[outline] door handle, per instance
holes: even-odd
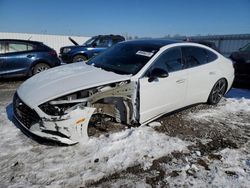
[[[180,84],[185,82],[185,79],[179,79],[181,80],[177,80],[176,83]]]
[[[35,56],[36,55],[27,55],[27,58],[31,58]]]
[[[208,75],[216,75],[216,72],[212,71],[208,73],[210,74]]]

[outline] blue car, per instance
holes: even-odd
[[[0,78],[13,77],[27,76],[31,76],[38,73],[53,67],[61,65],[60,59],[59,59],[55,50],[47,46],[40,42],[26,40],[6,39],[0,39]]]
[[[60,57],[63,62],[66,63],[80,62],[81,61],[85,62],[89,59],[95,56],[104,51],[108,48],[117,43],[125,40],[126,39],[122,36],[118,35],[97,35],[99,36],[95,36],[88,40],[82,45],[78,45],[74,40],[70,38],[70,40],[76,45],[74,46],[66,46],[61,48],[60,51]]]

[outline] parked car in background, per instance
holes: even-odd
[[[66,46],[61,48],[60,51],[60,57],[64,63],[71,63],[75,62],[86,61],[96,55],[104,51],[108,48],[119,42],[123,41],[126,39],[122,36],[118,35],[97,35],[99,36],[95,36],[88,40],[82,45],[78,45],[75,41],[70,38],[70,40],[76,45],[74,46]]]
[[[238,50],[239,51],[233,52],[230,56],[230,58],[234,61],[235,75],[235,83],[238,84],[236,83],[244,84],[248,84],[249,87],[250,85],[250,42],[243,47]]]
[[[53,67],[60,65],[60,60],[57,55],[56,51],[40,42],[27,40],[5,39],[0,39],[0,77],[10,77],[27,76],[31,76]]]
[[[193,39],[187,38],[189,39],[185,39],[184,41],[197,43],[200,44],[207,46],[217,51],[218,52],[219,52],[221,51],[217,48],[215,43],[210,41],[202,40]]]
[[[25,82],[18,88],[13,101],[14,114],[16,118],[26,130],[38,136],[67,144],[73,144],[79,142],[86,142],[88,135],[87,131],[89,126],[98,126],[98,120],[108,117],[113,121],[131,125],[141,125],[146,124],[163,115],[170,112],[193,104],[200,103],[217,104],[223,96],[231,87],[234,77],[234,72],[232,61],[226,58],[214,50],[201,44],[163,40],[136,40],[119,43],[97,56],[91,59],[86,63],[75,63],[63,66],[46,71],[31,78]],[[90,121],[92,125],[88,125]]]

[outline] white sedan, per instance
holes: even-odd
[[[86,142],[88,138],[87,130],[90,122],[94,122],[99,117],[111,117],[112,121],[130,125],[143,125],[167,113],[193,104],[200,103],[217,104],[225,93],[230,89],[234,78],[234,69],[231,61],[212,49],[199,44],[166,40],[136,40],[119,43],[103,53],[92,59],[86,64],[81,62],[54,68],[39,74],[27,80],[18,88],[13,100],[14,116],[25,129],[34,134],[45,138],[67,144],[74,144],[80,142]]]

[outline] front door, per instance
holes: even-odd
[[[182,107],[185,98],[187,86],[187,73],[185,69],[183,69],[183,65],[181,56],[181,52],[180,48],[174,48],[167,50],[160,55],[146,73],[144,77],[139,80],[140,86],[140,123],[144,123],[149,120]],[[169,76],[164,78],[157,78],[151,82],[149,81],[150,73],[154,68],[158,68],[166,70],[169,74]]]

